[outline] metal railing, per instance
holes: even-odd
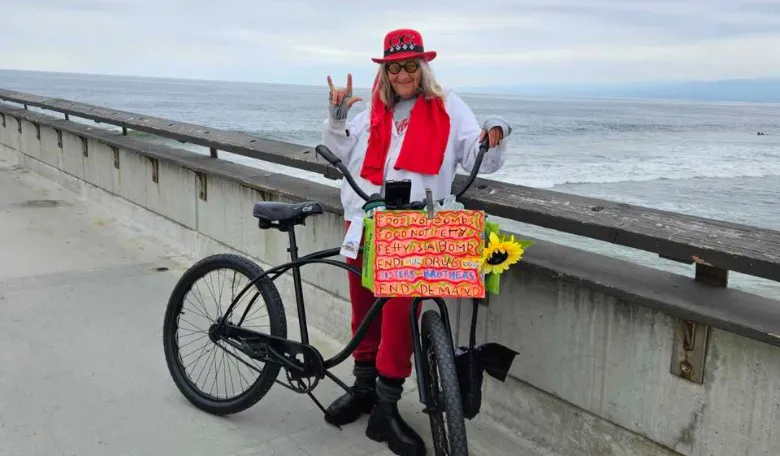
[[[665,258],[696,265],[696,280],[724,286],[729,270],[780,282],[780,231],[761,228],[575,195],[505,183],[478,178],[471,190],[462,199],[468,208],[485,210],[496,216],[650,252]],[[146,115],[65,100],[0,89],[0,100],[38,108],[120,127],[125,134],[130,129],[209,148],[211,157],[217,159],[220,150],[269,162],[323,174],[331,178],[341,178],[340,173],[325,162],[310,147]],[[463,176],[457,176],[455,186],[462,185]]]

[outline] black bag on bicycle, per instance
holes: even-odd
[[[469,345],[458,347],[455,352],[455,363],[460,389],[464,418],[473,419],[480,411],[482,400],[482,389],[484,372],[503,382],[505,380],[517,352],[497,343],[487,343],[476,347],[476,330],[479,299],[473,299],[473,312],[469,338]]]

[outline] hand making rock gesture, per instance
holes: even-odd
[[[327,78],[329,89],[329,98],[330,102],[329,106],[331,115],[334,119],[342,120],[347,118],[347,114],[352,105],[362,100],[362,97],[352,97],[352,76],[348,72],[346,88],[336,88],[329,74]]]

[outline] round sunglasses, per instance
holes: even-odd
[[[402,64],[395,62],[391,62],[386,65],[388,72],[392,74],[397,74],[401,71],[402,67],[407,73],[411,74],[416,72],[419,67],[416,61],[408,61]]]

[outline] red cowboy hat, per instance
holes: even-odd
[[[433,60],[437,55],[436,51],[425,51],[421,34],[417,31],[412,29],[399,29],[388,32],[385,37],[384,44],[384,57],[380,58],[372,58],[372,62],[383,63],[393,61],[420,58],[427,62]]]

